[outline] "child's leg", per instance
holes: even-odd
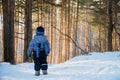
[[[42,62],[41,66],[43,74],[47,74],[48,64],[47,65],[47,60],[45,58]]]
[[[39,59],[35,58],[37,59],[34,59],[34,65],[35,75],[38,76],[40,75],[40,69],[41,65]]]
[[[40,54],[40,58],[41,68],[43,72],[43,74],[47,74],[48,65],[47,62],[47,57],[45,53],[45,51],[41,51]]]
[[[33,56],[34,64],[34,69],[35,71],[39,71],[41,66],[39,58],[36,58],[36,54],[35,53],[37,52],[34,52]]]

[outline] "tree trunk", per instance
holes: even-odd
[[[32,38],[32,1],[28,0],[26,0],[25,3],[25,29],[24,34],[25,32],[24,40],[25,38],[24,43],[24,62],[28,61],[26,60],[27,58],[27,51],[29,43]],[[31,60],[30,59],[30,61],[31,61]]]
[[[10,62],[11,64],[15,64],[16,63],[15,60],[15,52],[14,37],[14,14],[15,0],[2,0],[3,6],[3,23],[4,33],[3,31],[4,35],[4,61],[6,62]]]
[[[9,17],[8,13],[9,15],[8,8],[8,0],[2,0],[3,12],[3,35],[4,33],[3,39],[4,43],[3,41],[4,53],[4,60],[5,62],[9,62],[10,60],[9,47],[9,23],[8,25],[9,21]]]
[[[78,26],[79,14],[79,0],[77,0],[77,4],[76,13],[76,26],[75,30],[76,28],[75,33],[75,40],[78,45]],[[75,53],[76,55],[75,56],[79,55],[79,51],[77,47],[75,45]]]
[[[70,9],[70,0],[68,0],[68,35],[71,36],[71,29],[70,25],[71,21],[70,12],[71,7]],[[70,59],[70,39],[68,37],[68,58],[66,59]]]
[[[62,36],[59,32],[59,56],[58,54],[59,58],[58,63],[62,62]],[[60,9],[61,12],[60,17],[60,29],[62,32],[62,28],[63,24],[62,26],[63,22],[62,19],[63,21],[63,11],[61,7],[61,11]]]
[[[50,27],[49,25],[48,33],[48,37],[50,42],[50,46],[51,50],[50,48],[50,53],[48,58],[48,62],[51,63],[52,63],[52,47],[51,44],[52,46],[51,42],[52,43],[51,37],[52,39],[51,32],[52,34],[51,29],[51,21],[52,23],[51,19],[52,21],[51,17],[52,19],[51,15],[53,14],[49,13],[48,16],[49,22],[48,20]],[[51,11],[51,6],[49,6],[49,10]]]
[[[50,20],[51,26],[50,24],[51,28],[51,34],[50,32],[51,36],[51,63],[53,63],[53,57],[54,59],[53,50],[54,52],[53,45],[53,6],[51,6],[51,15],[50,13],[51,17]]]
[[[15,4],[15,0],[8,0],[10,1],[9,4],[10,2],[9,7],[10,8],[9,11],[10,9],[9,15],[9,19],[10,33],[10,38],[11,36],[10,40],[10,44],[8,45],[11,45],[10,50],[10,60],[11,58],[10,62],[13,64],[17,63],[16,62],[15,58],[16,60],[15,56],[16,58],[15,53],[15,45],[14,32],[14,12]]]
[[[112,21],[113,23],[112,12],[112,2],[114,1],[111,0],[107,0],[109,1],[108,5],[109,3],[108,10],[108,14],[109,20],[108,33],[108,51],[112,51],[112,35],[113,29],[113,25]]]
[[[86,11],[85,15],[86,13],[85,22],[85,52],[88,53],[88,49],[89,43],[88,45],[89,40],[88,37],[89,33],[88,22],[87,9]]]
[[[117,22],[117,19],[118,15],[117,17],[118,12],[118,8],[117,5],[118,7],[117,2],[118,4],[117,0],[114,0],[113,3],[114,8],[113,17],[113,23],[114,21],[113,25],[113,29],[114,27],[113,32],[113,50],[117,50],[117,43],[118,45],[117,40],[118,39],[117,34],[119,36],[118,32],[117,32],[116,28],[117,24],[116,26]]]
[[[102,27],[100,23],[100,26],[98,26],[99,31],[98,29],[99,33],[99,41],[98,39],[99,45],[99,52],[102,51],[101,40],[101,30],[102,32],[101,27]],[[100,18],[100,20],[101,20],[101,19]]]
[[[10,53],[9,51],[10,55],[10,63],[15,64],[16,63],[15,60],[15,49],[14,36],[14,12],[15,4],[15,0],[9,0],[9,31],[10,29],[9,40],[10,38],[9,42],[10,40],[9,45],[10,45],[9,49]]]

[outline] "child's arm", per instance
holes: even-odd
[[[45,50],[47,57],[50,51],[50,46],[48,40],[46,42]]]
[[[31,57],[31,54],[33,50],[33,40],[31,40],[29,44],[29,46],[27,52],[27,56],[30,57]]]

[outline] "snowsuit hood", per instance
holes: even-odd
[[[40,27],[37,27],[36,31],[36,35],[44,35],[44,29],[41,25]]]

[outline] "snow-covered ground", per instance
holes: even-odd
[[[92,55],[83,56],[79,56],[72,59],[63,63],[59,64],[49,64],[48,75],[42,75],[42,74],[39,76],[34,76],[34,71],[33,66],[35,65],[32,63],[24,63],[16,65],[11,65],[8,63],[0,63],[0,80],[120,80],[120,50],[119,52],[115,52],[97,53],[89,53]]]

